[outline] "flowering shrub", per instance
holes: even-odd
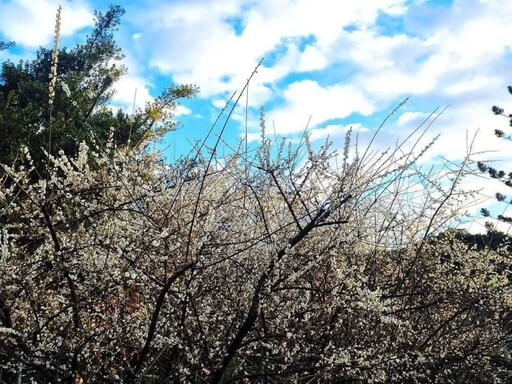
[[[152,135],[143,135],[140,144],[116,148],[113,128],[105,148],[97,138],[93,148],[82,142],[76,152],[51,151],[52,110],[50,106],[48,150],[41,162],[25,147],[20,159],[0,168],[0,382],[69,383],[266,382],[411,383],[506,383],[511,381],[511,316],[510,261],[508,248],[487,249],[466,244],[451,231],[435,237],[457,213],[467,196],[457,189],[470,157],[459,167],[425,172],[415,164],[424,151],[404,150],[404,142],[384,153],[351,151],[349,130],[342,155],[338,157],[325,146],[315,153],[305,135],[306,150],[273,144],[266,139],[262,112],[262,144],[253,159],[241,150],[222,158],[215,153],[223,131],[209,156],[194,155],[170,166],[143,148]],[[168,89],[146,112],[152,127],[179,96],[190,97],[195,88]],[[49,93],[51,107],[58,84],[68,97],[72,93],[65,83],[57,82],[59,7]],[[114,7],[109,14],[115,25],[120,10]]]
[[[511,300],[507,251],[478,250],[450,236],[430,240],[429,234],[440,229],[453,214],[459,196],[455,187],[465,170],[442,171],[453,184],[438,183],[435,190],[410,187],[425,182],[424,174],[414,167],[414,155],[399,156],[398,149],[374,158],[350,154],[348,140],[338,168],[326,148],[301,160],[301,148],[287,153],[282,146],[274,150],[265,138],[256,157],[250,161],[240,152],[226,158],[196,158],[167,167],[154,154],[110,148],[90,149],[83,143],[76,158],[48,155],[48,178],[34,178],[29,151],[19,166],[2,166],[3,179],[10,181],[0,189],[0,380],[14,380],[17,374],[36,382],[264,382],[506,382],[510,379],[509,326]]]

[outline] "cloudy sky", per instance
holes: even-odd
[[[227,140],[233,141],[245,135],[245,112],[250,141],[259,138],[259,107],[264,106],[269,130],[293,140],[297,139],[308,125],[314,143],[320,145],[328,136],[336,147],[342,146],[344,133],[350,126],[360,134],[361,143],[369,139],[382,120],[395,106],[408,97],[408,103],[394,114],[379,136],[376,145],[384,148],[405,137],[434,110],[448,108],[431,127],[429,137],[442,134],[428,157],[433,161],[440,156],[457,162],[466,154],[466,138],[478,133],[475,151],[485,151],[479,158],[500,160],[499,167],[512,163],[510,145],[499,141],[493,134],[494,128],[507,129],[507,119],[494,116],[490,110],[491,105],[512,106],[512,99],[505,87],[512,83],[512,10],[509,0],[140,0],[129,0],[121,2],[126,11],[117,38],[124,51],[129,74],[120,82],[114,105],[131,109],[136,88],[138,105],[157,95],[163,86],[173,83],[194,83],[201,87],[201,96],[179,108],[178,118],[184,127],[166,138],[170,158],[183,152],[193,140],[201,138],[233,91],[240,90],[260,59],[265,59],[249,86],[247,111],[245,96],[228,127]],[[82,39],[93,23],[93,9],[106,10],[106,2],[95,0],[0,0],[0,40],[15,40],[18,45],[16,49],[0,54],[0,59],[10,58],[14,60],[30,57],[39,45],[51,46],[55,11],[60,3],[63,7],[63,44],[71,44]],[[485,180],[474,180],[473,184],[493,185]]]

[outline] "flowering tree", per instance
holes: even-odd
[[[112,142],[102,150],[91,150],[83,143],[76,157],[48,155],[50,178],[33,180],[30,153],[25,151],[23,166],[1,166],[5,179],[15,180],[0,190],[1,217],[0,270],[0,380],[8,381],[19,375],[37,382],[213,382],[507,382],[510,378],[508,317],[512,300],[507,272],[509,261],[506,251],[470,248],[452,236],[429,239],[453,216],[459,195],[456,187],[466,168],[443,169],[444,180],[415,168],[416,157],[397,148],[383,153],[350,151],[349,134],[344,152],[337,163],[328,149],[287,151],[284,145],[275,147],[263,136],[261,147],[253,160],[240,151],[222,159],[213,154],[166,167],[155,154],[117,150]],[[429,182],[430,189],[419,188]]]

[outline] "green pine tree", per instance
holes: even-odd
[[[481,172],[486,173],[492,178],[500,181],[508,187],[512,187],[512,172],[510,172],[493,167],[483,162],[478,162],[478,167]],[[504,109],[498,106],[492,106],[491,110],[496,115],[507,118],[511,127],[512,125],[512,114],[506,114]],[[495,196],[496,200],[501,203],[508,204],[506,205],[512,204],[512,199],[505,194],[498,192]],[[499,138],[512,141],[512,137],[502,130],[496,129],[494,133]],[[512,223],[512,217],[505,214],[499,214],[494,217],[503,222]],[[485,208],[481,208],[481,214],[485,217],[489,217],[493,216],[489,209]],[[512,86],[507,86],[508,91],[512,96]],[[492,229],[490,223],[487,227]]]
[[[121,50],[114,39],[114,32],[118,29],[124,10],[121,6],[111,6],[106,13],[95,12],[95,27],[85,42],[70,48],[58,49],[57,76],[54,89],[55,95],[50,103],[49,88],[54,49],[40,48],[34,60],[15,63],[7,61],[1,65],[0,80],[0,163],[12,165],[18,157],[21,146],[28,146],[36,165],[42,165],[44,155],[43,148],[55,153],[61,150],[70,155],[76,154],[80,142],[85,141],[90,145],[105,142],[112,133],[117,147],[138,146],[148,137],[159,137],[176,128],[172,113],[179,99],[193,97],[199,90],[194,85],[169,86],[151,103],[131,114],[121,110],[113,111],[108,105],[114,93],[113,86],[127,71],[119,62],[123,57]],[[13,44],[1,42],[0,49],[7,49]]]

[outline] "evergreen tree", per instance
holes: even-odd
[[[14,42],[10,42],[0,41],[0,51],[2,51],[10,48],[14,46],[15,44]]]
[[[478,162],[478,167],[480,171],[488,174],[491,178],[499,180],[508,187],[512,187],[512,172],[508,172],[504,170],[497,169],[482,162]],[[512,126],[512,114],[506,114],[504,109],[498,106],[492,106],[491,110],[496,115],[506,117],[509,121],[509,125]],[[508,205],[512,203],[512,199],[505,194],[498,192],[495,196],[497,201]],[[508,140],[512,140],[511,136],[507,135],[503,130],[496,129],[494,133],[499,138]],[[512,217],[504,214],[500,214],[495,217],[502,222],[512,223]],[[486,208],[481,208],[481,214],[485,217],[491,217],[491,212]],[[512,96],[512,86],[507,86],[508,91]],[[489,224],[487,229],[492,229]]]
[[[151,103],[147,104],[143,110],[137,110],[132,115],[121,110],[113,111],[108,105],[114,93],[113,86],[127,70],[119,63],[123,57],[121,49],[114,40],[113,32],[118,29],[124,9],[119,6],[111,6],[106,13],[95,12],[95,27],[84,43],[78,44],[72,48],[52,49],[40,48],[34,60],[15,63],[7,61],[1,65],[0,81],[0,163],[12,164],[19,155],[20,148],[26,144],[38,166],[43,156],[43,148],[54,154],[61,150],[68,155],[76,155],[80,141],[103,143],[111,133],[117,146],[136,146],[149,136],[158,137],[175,128],[172,114],[178,99],[191,97],[197,93],[197,87],[191,85],[173,86],[167,88]],[[53,97],[48,96],[54,56],[58,57]],[[12,43],[0,43],[0,49],[8,48]],[[56,43],[59,37],[58,25],[56,31]]]

